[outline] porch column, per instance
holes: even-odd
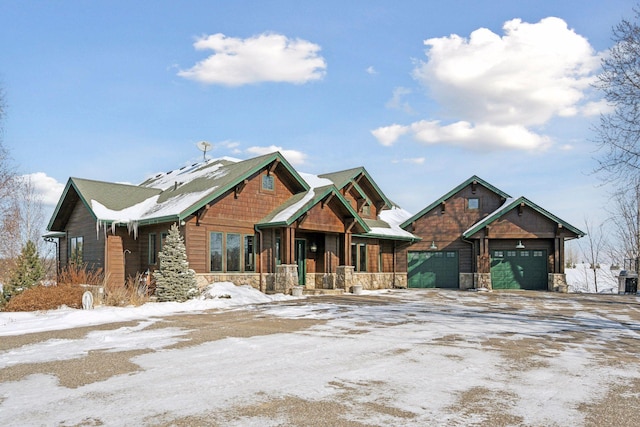
[[[489,238],[485,235],[480,242],[480,253],[478,259],[477,273],[475,273],[475,280],[476,288],[481,288],[492,289],[491,278],[491,273],[490,268],[491,264],[490,259]]]
[[[286,227],[288,228],[284,228],[284,243],[283,241],[284,249],[284,256],[282,262],[285,264],[295,264],[295,229],[290,227]]]

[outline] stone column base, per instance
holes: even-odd
[[[276,272],[274,286],[274,292],[281,292],[285,294],[290,294],[293,287],[298,285],[298,268],[297,264],[281,264],[276,266]]]
[[[491,290],[492,288],[491,275],[490,273],[474,273],[475,284],[475,288],[477,289],[481,289],[482,288]]]

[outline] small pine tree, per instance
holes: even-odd
[[[16,295],[36,285],[44,276],[44,267],[38,253],[34,242],[29,240],[23,248],[17,260],[16,266],[10,277],[8,284],[4,288],[4,296],[7,300]]]
[[[162,250],[158,255],[159,261],[159,269],[154,272],[156,280],[156,294],[159,301],[177,301],[182,302],[195,296],[197,292],[195,273],[189,269],[184,242],[182,237],[176,224],[172,224]]]

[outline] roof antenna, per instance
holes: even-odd
[[[212,144],[206,141],[201,141],[196,144],[199,150],[203,151],[203,161],[206,161],[206,153],[212,148]]]

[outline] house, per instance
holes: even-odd
[[[566,290],[566,278],[564,274],[564,244],[566,240],[582,237],[584,233],[526,198],[520,197],[515,199],[477,176],[472,176],[413,216],[403,222],[400,227],[423,239],[403,251],[401,265],[407,265],[409,287],[442,287],[461,288]]]
[[[296,284],[311,289],[348,289],[355,283],[367,289],[407,286],[406,264],[399,264],[398,255],[419,238],[398,225],[410,215],[390,201],[363,167],[316,176],[297,172],[278,152],[242,161],[226,158],[200,162],[151,177],[138,186],[73,178],[69,179],[48,225],[48,237],[58,238],[58,259],[61,268],[74,263],[103,269],[109,282],[122,285],[127,278],[143,272],[152,272],[158,268],[158,256],[171,224],[177,224],[184,239],[189,265],[196,273],[200,286],[219,281],[250,285],[264,292],[289,292]]]

